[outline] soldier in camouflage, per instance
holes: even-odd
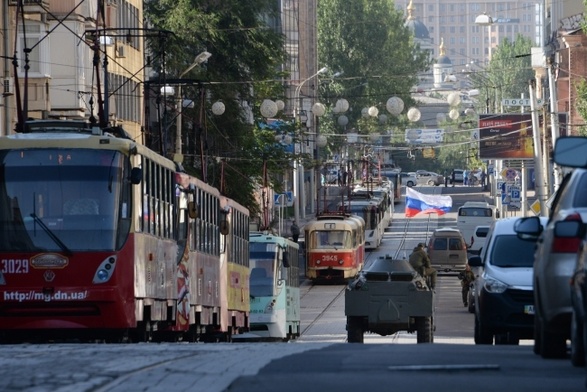
[[[437,277],[437,273],[436,269],[432,268],[430,259],[428,254],[424,249],[425,245],[423,243],[419,243],[414,249],[412,253],[409,257],[409,262],[412,267],[420,274],[425,277],[429,277],[430,284],[430,288],[434,290],[435,288]]]

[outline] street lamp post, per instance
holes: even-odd
[[[492,50],[491,43],[491,27],[494,23],[493,18],[485,13],[482,14],[477,16],[475,20],[475,24],[482,26],[487,26],[488,34],[488,61],[491,60],[491,54]]]
[[[298,163],[296,159],[294,162],[293,176],[294,204],[294,219],[299,223],[300,216],[305,217],[305,194],[304,171],[303,165]],[[296,87],[294,95],[294,108],[293,113],[296,118],[299,118],[300,112],[300,98],[301,90],[304,84],[313,78],[324,73],[329,69],[327,67],[323,67],[314,74],[305,79]],[[300,151],[303,152],[303,140],[300,144]]]
[[[176,158],[181,160],[182,154],[182,116],[183,106],[182,87],[181,82],[178,86],[178,113],[176,119]],[[194,68],[208,60],[211,56],[211,53],[204,51],[196,56],[194,62],[179,75],[179,80],[183,77]]]

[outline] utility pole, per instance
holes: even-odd
[[[532,126],[533,131],[534,153],[535,176],[536,182],[535,187],[536,191],[536,195],[540,205],[540,216],[547,216],[547,212],[545,203],[546,199],[546,185],[544,179],[542,150],[539,119],[536,98],[536,80],[531,80],[529,84],[529,91],[531,108]]]
[[[554,78],[555,68],[552,57],[547,58],[548,67],[549,88],[550,94],[550,105],[551,137],[552,148],[554,148],[556,141],[560,135],[558,112],[558,105],[556,85]],[[561,183],[561,171],[557,164],[553,164],[553,194],[557,191]]]

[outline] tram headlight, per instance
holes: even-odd
[[[112,277],[116,268],[116,264],[117,258],[116,256],[110,256],[102,261],[96,270],[93,280],[93,284],[101,284],[109,281]]]
[[[315,264],[318,265],[319,265],[321,261],[322,260],[318,259],[316,261],[315,259]]]
[[[108,271],[105,269],[101,269],[97,271],[95,277],[96,279],[102,282],[104,282],[108,280],[110,275]]]
[[[344,264],[344,260],[342,259],[341,259],[338,261],[339,265],[343,265]]]

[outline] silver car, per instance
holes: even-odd
[[[581,238],[577,232],[569,232],[567,222],[578,221],[587,222],[587,159],[587,138],[573,137],[564,137],[557,140],[553,155],[554,160],[558,165],[577,168],[565,177],[553,201],[548,222],[543,231],[538,217],[521,218],[514,230],[521,236],[539,236],[535,253],[533,272],[534,295],[535,305],[534,352],[545,358],[557,358],[566,357],[566,340],[570,338],[572,311],[570,289],[569,283],[573,274]]]
[[[417,185],[423,185],[438,186],[444,183],[444,176],[437,173],[426,171],[417,171]]]
[[[412,187],[416,185],[417,183],[417,177],[413,173],[407,172],[401,172],[400,175],[402,183],[405,186]]]

